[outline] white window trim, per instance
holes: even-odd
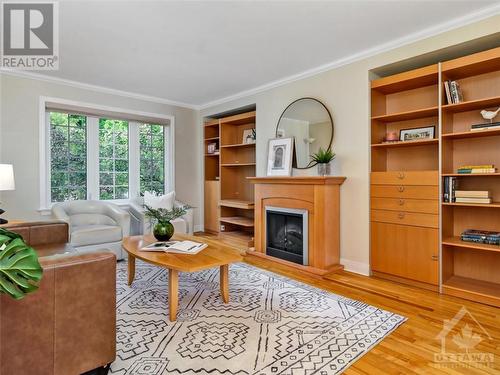
[[[170,124],[165,127],[166,131],[165,144],[165,193],[174,190],[175,186],[175,117],[171,115],[137,111],[121,108],[69,100],[59,98],[40,96],[39,101],[39,176],[40,190],[39,194],[40,204],[39,212],[43,215],[50,215],[52,206],[50,191],[50,184],[51,178],[50,174],[51,156],[49,143],[50,137],[49,114],[46,109],[47,104],[76,107],[80,108],[86,112],[101,111],[112,112],[122,115],[130,115],[136,117],[143,117],[145,123],[152,123],[151,119],[156,119],[160,122],[167,120]],[[94,125],[99,121],[96,116],[87,115],[87,170],[88,176],[87,199],[96,199],[99,195],[98,189],[99,173],[98,169],[90,166],[98,164],[98,150],[94,150],[99,142],[88,142],[98,136],[98,128]],[[139,139],[138,126],[131,126],[129,132],[129,199],[115,200],[108,200],[113,203],[126,206],[138,195],[139,187],[139,152]],[[131,120],[128,124],[139,124],[137,120]],[[138,183],[130,183],[133,178]]]

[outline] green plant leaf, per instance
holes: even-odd
[[[20,235],[2,229],[0,232],[0,291],[7,294],[16,299],[21,299],[28,293],[35,291],[38,287],[35,283],[41,280],[43,273],[36,251],[25,243]]]
[[[331,148],[326,149],[326,150],[321,147],[320,147],[318,151],[310,156],[313,162],[318,163],[328,163],[335,158],[335,154],[331,149]]]

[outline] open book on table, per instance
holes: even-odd
[[[207,247],[207,244],[191,241],[170,241],[156,242],[148,245],[140,249],[142,251],[154,251],[171,253],[186,254],[196,254]]]

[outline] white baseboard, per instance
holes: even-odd
[[[369,264],[350,260],[341,258],[340,263],[346,268],[343,268],[347,271],[359,274],[366,276],[370,276],[370,269]]]
[[[197,224],[199,225],[194,225],[194,232],[204,232],[204,225],[203,225]]]

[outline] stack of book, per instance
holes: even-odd
[[[455,192],[457,188],[458,182],[457,177],[446,177],[444,178],[443,195],[443,202],[446,202],[450,203],[455,201]]]
[[[491,122],[489,123],[475,124],[471,126],[471,131],[478,131],[487,130],[500,129],[500,122]]]
[[[460,203],[464,203],[485,204],[490,204],[491,200],[489,191],[473,191],[459,190],[455,190],[455,202]]]
[[[466,166],[462,166],[458,168],[457,173],[462,174],[481,174],[494,173],[496,172],[496,168],[492,165],[470,165]]]
[[[446,94],[447,102],[449,104],[457,104],[463,101],[463,97],[462,92],[458,83],[459,82],[453,81],[449,81],[449,80],[444,82],[444,86]]]
[[[500,232],[483,231],[477,230],[465,230],[461,235],[461,239],[462,241],[479,243],[496,245],[500,245]]]

